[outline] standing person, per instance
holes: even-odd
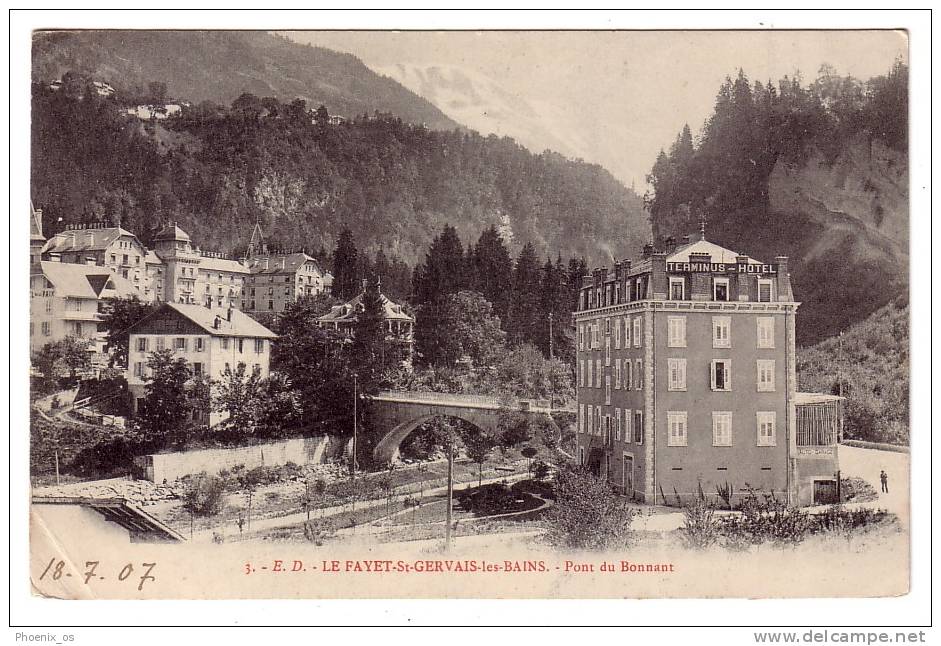
[[[880,473],[881,489],[883,493],[888,493],[888,477],[885,471],[882,469]]]

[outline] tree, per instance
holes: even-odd
[[[500,327],[500,320],[493,315],[491,304],[479,293],[470,291],[461,291],[446,296],[442,299],[423,307],[418,321],[420,344],[419,349],[426,363],[451,366],[464,357],[469,358],[475,366],[488,366],[501,354],[506,335]]]
[[[473,289],[483,295],[493,306],[494,314],[506,323],[511,293],[513,264],[507,247],[494,224],[481,233],[471,255],[472,279]]]
[[[358,253],[353,238],[352,232],[348,229],[344,229],[341,233],[332,259],[333,273],[333,280],[332,293],[334,297],[343,300],[348,300],[357,294],[359,289],[357,271]]]
[[[387,349],[388,343],[384,309],[378,283],[368,283],[363,293],[353,330],[353,341],[351,349],[351,359],[353,368],[359,375],[363,391],[372,392],[377,385],[378,379],[387,365]],[[391,350],[388,354],[392,358]]]
[[[136,296],[130,297],[105,299],[102,316],[98,329],[105,332],[109,349],[111,366],[127,368],[129,335],[128,330],[135,324],[156,310],[158,306],[156,303],[145,303]]]
[[[263,404],[262,380],[258,366],[249,373],[244,362],[239,362],[235,370],[227,365],[220,379],[213,384],[212,406],[214,411],[227,414],[227,418],[223,422],[224,427],[240,436],[253,435],[262,416]]]
[[[533,460],[538,454],[538,449],[532,446],[528,445],[522,448],[521,452],[522,456],[527,458],[529,461],[528,469],[530,473],[532,472]]]
[[[46,383],[46,387],[53,387],[59,379],[68,376],[70,380],[74,381],[79,373],[90,369],[89,343],[73,336],[68,336],[61,340],[48,343],[34,353],[31,358],[32,365],[41,372]]]
[[[513,271],[512,301],[509,311],[509,320],[506,328],[510,341],[514,343],[538,342],[538,332],[542,329],[539,303],[540,279],[540,269],[532,243],[527,243],[520,252]]]
[[[462,435],[462,439],[466,452],[467,457],[478,465],[478,488],[482,487],[482,466],[491,452],[497,444],[495,438],[484,430],[474,427],[470,431]]]
[[[469,287],[464,251],[456,230],[452,225],[446,225],[430,246],[423,264],[416,268],[413,288],[414,292],[414,302],[420,305],[434,302],[452,293]]]
[[[630,544],[632,537],[630,528],[635,512],[622,498],[613,492],[608,484],[582,467],[568,467],[558,470],[553,488],[556,496],[555,504],[546,515],[548,541],[554,546],[565,549],[582,549],[604,551],[622,549]]]
[[[148,102],[154,104],[163,104],[167,99],[167,84],[163,82],[148,82]]]
[[[174,441],[184,444],[192,415],[192,403],[187,394],[187,383],[193,375],[184,358],[176,357],[172,350],[166,349],[153,352],[148,356],[144,399],[138,416],[140,428],[146,439],[159,445]]]

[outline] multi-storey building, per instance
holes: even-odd
[[[837,443],[842,429],[839,397],[797,393],[795,343],[796,303],[792,294],[786,256],[767,264],[711,243],[701,234],[696,242],[685,239],[679,247],[669,239],[663,251],[647,245],[639,262],[623,261],[585,277],[574,317],[577,330],[578,459],[627,495],[645,502],[674,502],[676,494],[686,501],[702,492],[712,497],[729,485],[737,498],[747,486],[785,497],[798,504],[832,500],[838,489]]]
[[[154,351],[169,349],[186,361],[195,376],[205,376],[216,381],[222,377],[226,369],[237,370],[239,363],[244,364],[248,372],[257,369],[263,378],[268,376],[272,340],[277,337],[274,333],[247,315],[232,307],[224,310],[206,308],[199,304],[184,304],[167,302],[129,329],[129,346],[127,379],[132,401],[132,411],[136,414],[146,393],[146,385],[149,375],[148,360]],[[211,412],[210,402],[206,401],[204,407],[194,412],[194,419],[215,424],[225,419],[224,414]]]
[[[147,250],[136,235],[120,227],[108,226],[101,224],[69,224],[64,231],[58,233],[48,240],[42,250],[42,259],[71,264],[95,265],[101,267],[107,267],[134,285],[137,294],[140,298],[150,300],[147,296],[148,273],[145,261]]]
[[[381,284],[376,284],[373,289],[378,289],[386,328],[386,343],[390,346],[394,346],[405,361],[411,362],[414,339],[415,318],[406,312],[402,306],[381,293]],[[363,311],[363,298],[368,287],[364,279],[362,291],[353,298],[342,304],[331,307],[330,311],[318,319],[318,327],[335,332],[340,339],[352,339],[359,314]]]
[[[30,279],[31,294],[30,305],[30,350],[34,351],[51,342],[55,342],[70,336],[87,342],[94,364],[102,359],[105,341],[99,330],[99,322],[105,299],[133,296],[137,289],[128,281],[107,267],[46,261],[32,265]]]
[[[204,251],[193,245],[190,236],[175,223],[170,223],[156,234],[153,249],[148,249],[131,233],[121,228],[102,225],[71,225],[48,241],[42,237],[40,211],[31,215],[31,257],[70,263],[111,267],[135,286],[138,297],[149,302],[197,303],[212,308],[234,307],[253,312],[281,312],[287,304],[301,297],[319,294],[331,287],[333,277],[313,258],[302,252],[286,253],[270,253],[264,243],[260,228],[256,223],[247,258],[236,260],[220,253]]]

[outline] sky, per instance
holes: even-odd
[[[877,31],[644,31],[540,32],[498,31],[484,32],[384,31],[283,32],[291,39],[353,54],[374,70],[400,65],[457,67],[493,80],[507,91],[539,109],[550,129],[567,132],[586,160],[601,164],[627,185],[634,182],[642,193],[646,176],[660,148],[668,148],[685,123],[697,134],[712,110],[716,93],[725,76],[734,76],[741,66],[750,80],[775,81],[798,70],[806,84],[814,79],[822,63],[833,65],[839,73],[865,79],[887,72],[897,57],[907,60],[907,35],[902,31]]]

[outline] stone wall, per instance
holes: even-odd
[[[214,475],[224,468],[230,470],[237,465],[243,465],[247,469],[263,466],[280,466],[292,461],[297,464],[322,463],[333,453],[342,449],[342,441],[332,441],[329,436],[307,437],[237,448],[223,449],[210,449],[146,455],[135,458],[135,464],[138,469],[138,476],[158,483],[165,481],[169,482],[181,477],[202,472]]]

